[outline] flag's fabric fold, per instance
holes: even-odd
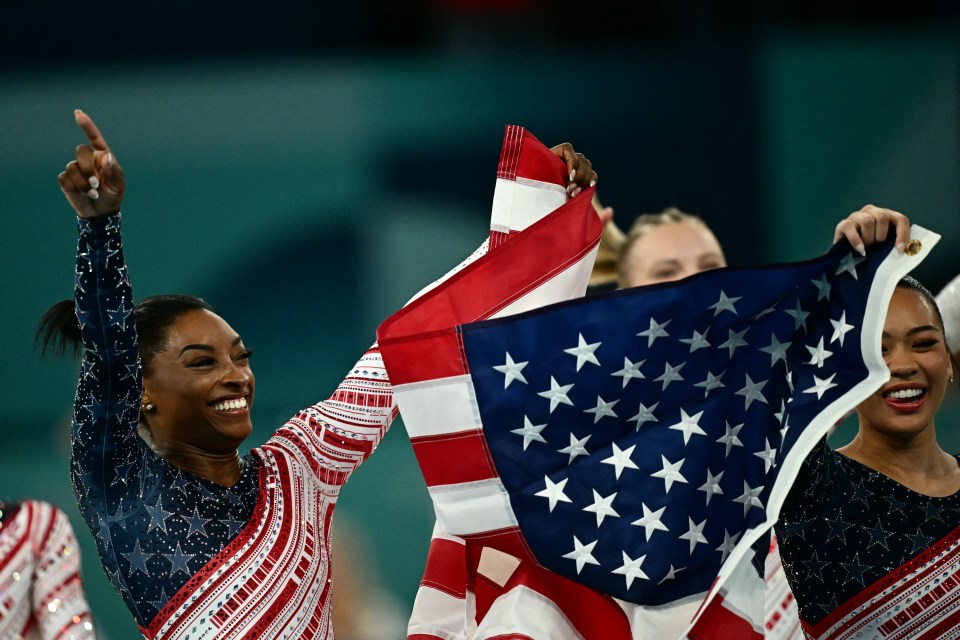
[[[886,310],[895,283],[927,254],[939,236],[915,227],[912,235],[923,247],[916,255],[898,254],[888,242],[859,257],[844,242],[819,258],[796,264],[711,271],[682,281],[543,306],[582,293],[600,228],[587,193],[527,225],[519,214],[504,216],[523,230],[498,239],[495,249],[385,322],[377,334],[397,400],[451,554],[487,553],[489,570],[480,571],[471,615],[483,621],[473,637],[588,638],[638,638],[676,631],[677,608],[702,613],[687,633],[698,640],[763,636],[763,571],[771,526],[804,457],[829,428],[888,379],[879,344]],[[466,592],[435,563],[434,595],[462,602]],[[420,637],[455,637],[425,623]],[[512,197],[513,206],[529,206],[527,199]],[[467,562],[483,569],[482,557]]]

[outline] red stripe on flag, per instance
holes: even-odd
[[[501,153],[498,165],[497,177],[509,180],[515,180],[517,172],[524,134],[524,128],[516,125],[506,125]]]
[[[591,250],[600,237],[601,225],[592,205],[592,188],[529,227],[496,251],[475,261],[441,285],[399,311],[383,322],[376,333],[393,384],[403,383],[395,377],[411,362],[397,357],[393,347],[400,338],[443,330],[456,325],[487,318],[576,263]],[[418,345],[419,360],[440,361],[431,352],[429,358],[423,358],[423,348]],[[431,375],[420,379],[434,378],[442,375]],[[409,376],[404,382],[413,380]]]
[[[394,386],[438,378],[445,378],[466,374],[467,370],[461,359],[460,337],[455,328],[451,327],[431,334],[392,339],[389,345],[384,351],[384,357],[388,352],[392,362],[402,363],[402,366],[395,366],[389,369],[390,381]]]
[[[533,564],[529,562],[522,562],[503,589],[505,593],[515,587],[525,586],[543,595],[554,603],[585,640],[629,640],[633,638],[629,622],[624,612],[612,597],[600,593]]]
[[[465,544],[442,538],[434,538],[431,542],[425,569],[421,584],[438,590],[461,599],[466,598],[466,583],[467,579],[466,562],[466,549]]]
[[[473,430],[438,436],[422,437],[410,440],[428,486],[448,485],[485,480],[498,477],[491,455],[480,430]]]
[[[568,181],[568,170],[564,161],[559,162],[557,157],[528,131],[524,131],[524,143],[516,170],[517,177],[565,186]]]

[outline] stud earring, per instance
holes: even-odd
[[[142,410],[147,412],[149,413],[154,411],[155,410],[155,406],[151,403],[146,403],[148,404],[142,405]]]

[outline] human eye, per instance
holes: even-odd
[[[210,356],[201,356],[187,362],[186,366],[192,368],[199,368],[210,367],[216,364],[216,360]]]
[[[251,349],[245,349],[235,357],[235,361],[245,363],[253,356],[254,351]]]

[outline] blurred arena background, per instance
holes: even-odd
[[[129,3],[56,1],[5,5],[0,26],[0,205],[3,297],[0,432],[0,498],[43,497],[68,511],[81,541],[88,596],[104,638],[135,638],[136,627],[100,569],[93,542],[75,507],[68,475],[68,433],[76,371],[71,359],[42,358],[32,345],[36,321],[49,305],[72,294],[76,226],[55,179],[82,139],[71,110],[83,107],[98,123],[126,171],[125,247],[136,296],[188,291],[209,299],[256,351],[257,397],[251,446],[260,443],[295,410],[327,395],[373,339],[377,324],[423,286],[469,253],[484,237],[504,124],[523,124],[548,145],[570,140],[595,163],[600,197],[625,229],[635,215],[673,205],[703,216],[716,231],[732,264],[801,260],[824,251],[838,219],[868,202],[900,210],[945,237],[917,276],[936,292],[960,267],[960,7],[945,0],[726,2],[699,0],[548,2],[544,0],[273,1]],[[375,455],[343,491],[336,530],[349,550],[334,556],[335,584],[354,582],[358,595],[335,596],[335,610],[353,608],[384,621],[387,631],[338,627],[339,638],[400,638],[419,582],[434,516],[402,426],[398,422]],[[942,440],[952,452],[960,450],[960,400],[954,392],[939,426]]]

